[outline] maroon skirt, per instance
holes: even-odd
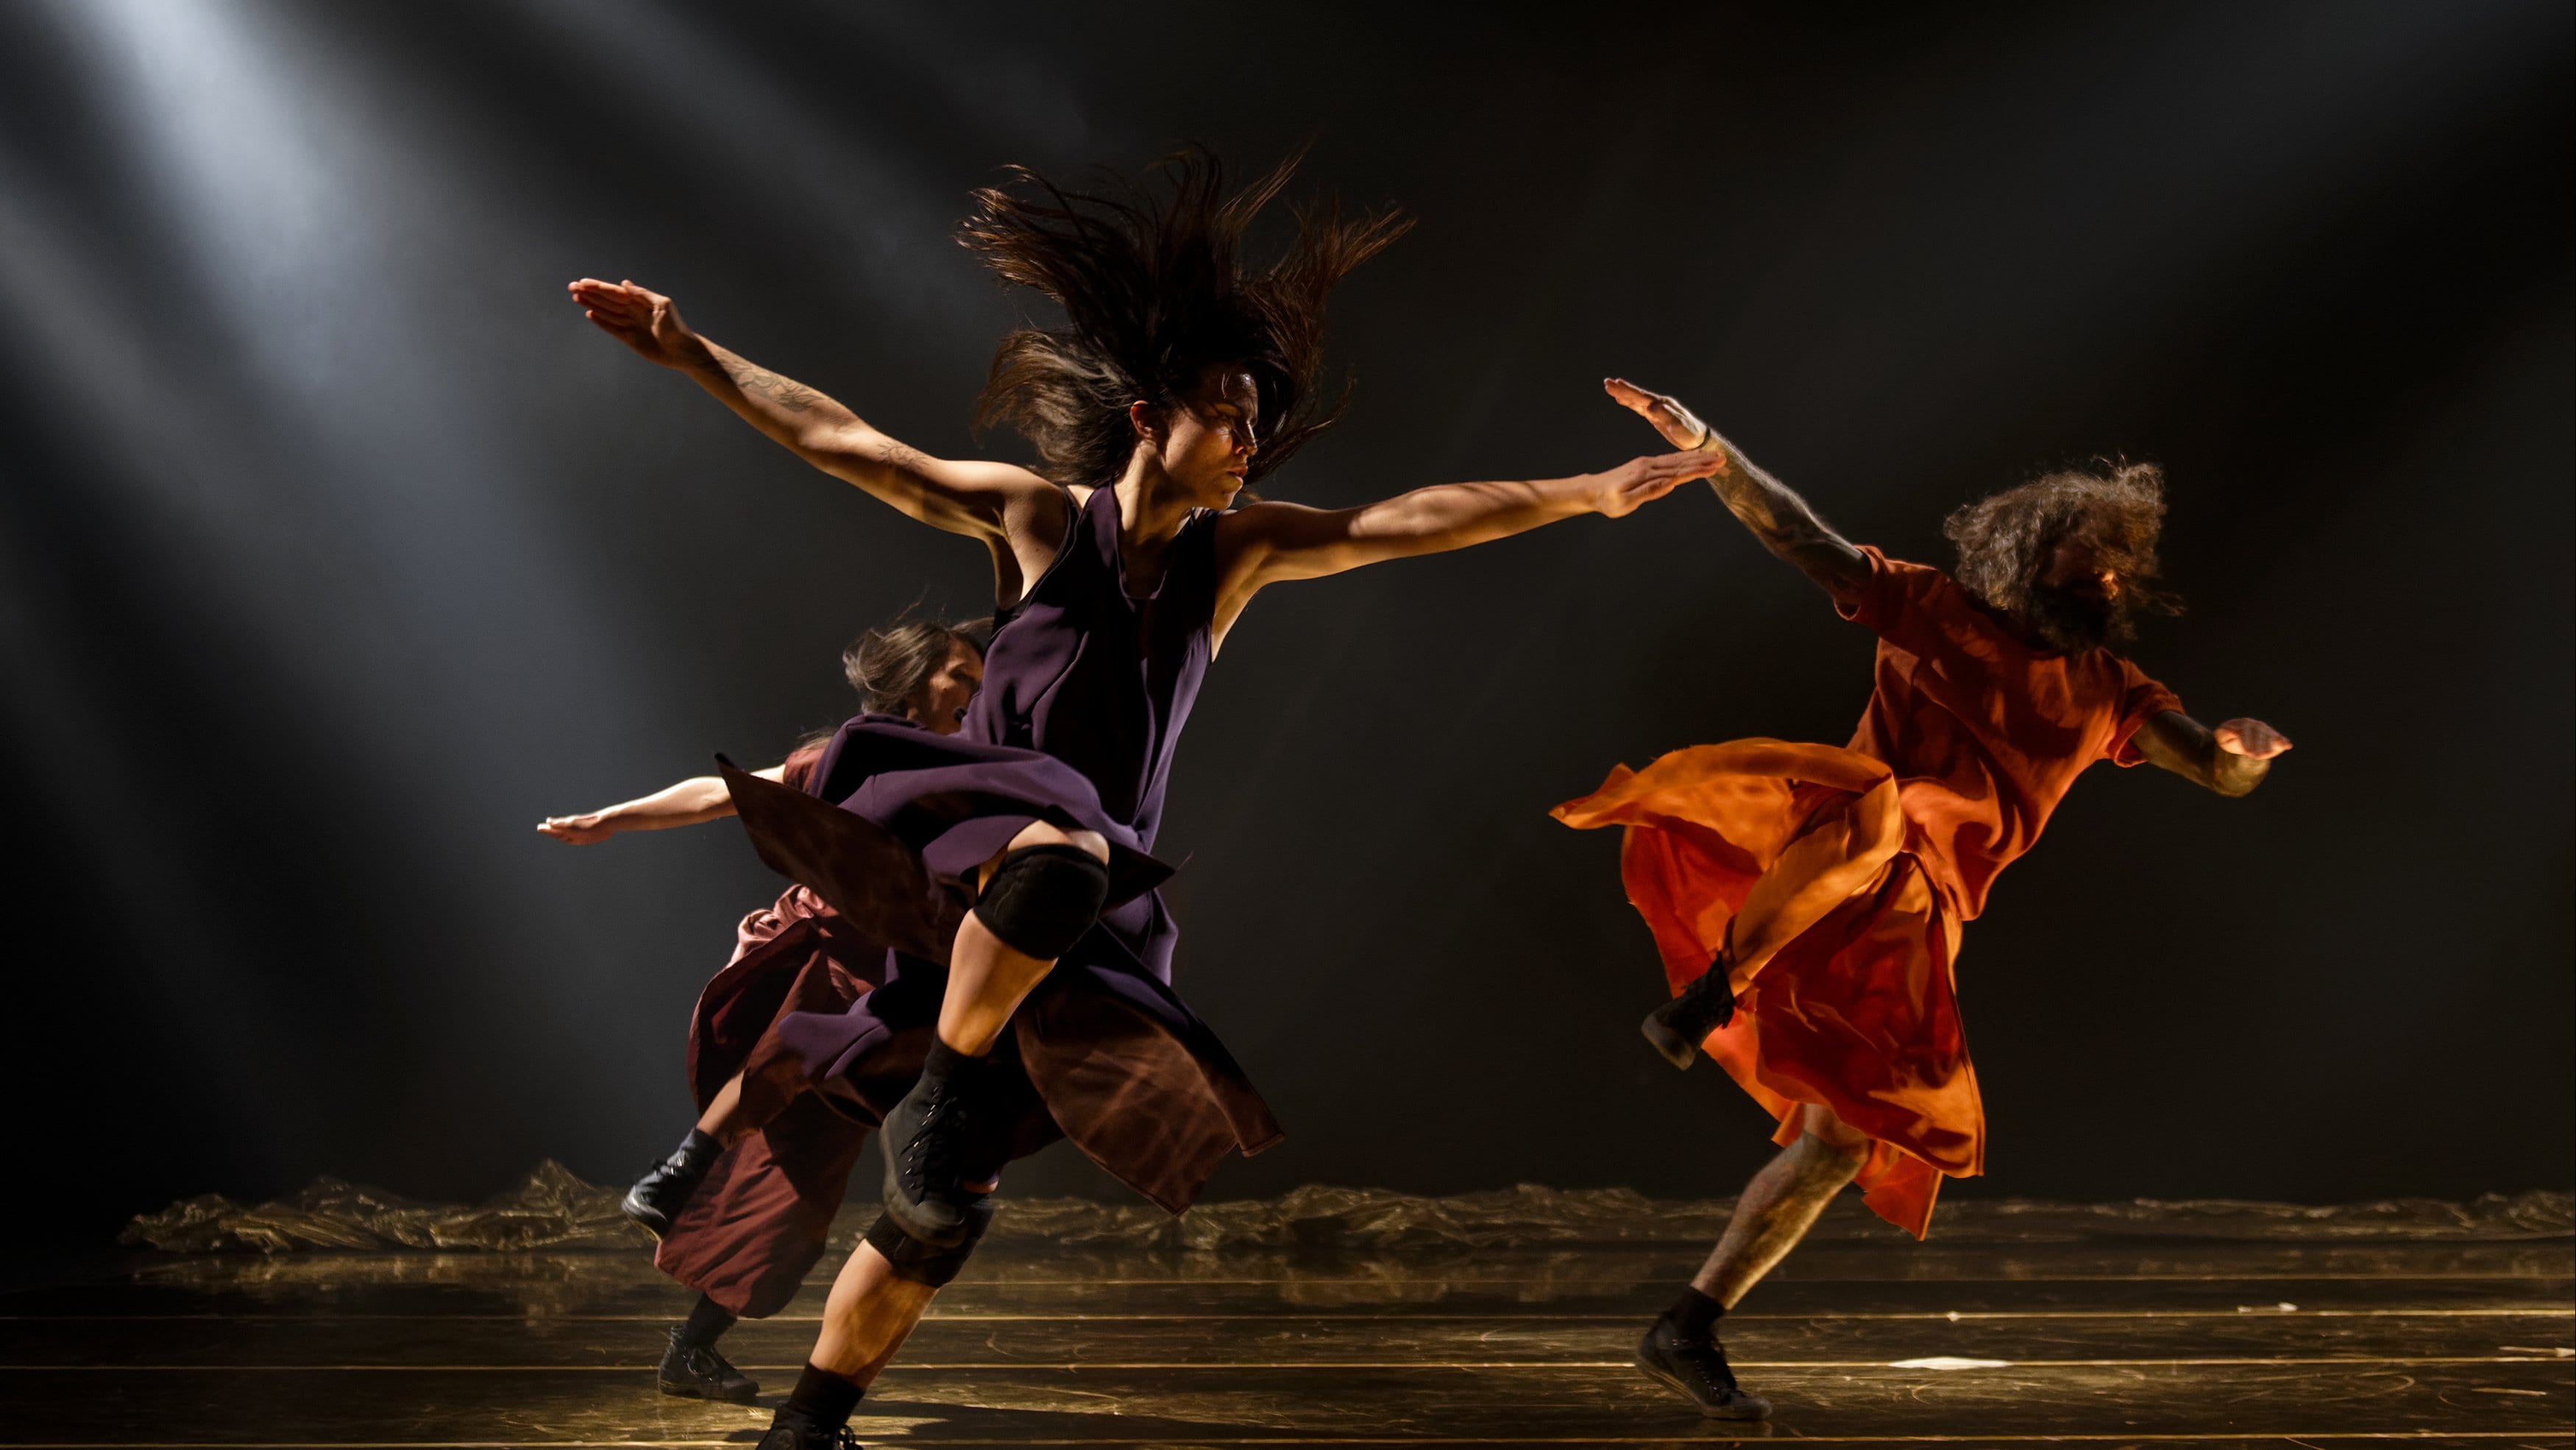
[[[656,1267],[740,1317],[766,1317],[784,1306],[825,1250],[830,1224],[842,1202],[847,1181],[867,1142],[869,1128],[809,1096],[776,1105],[759,1128],[723,1153],[655,1251]],[[783,1016],[839,1013],[868,993],[885,976],[885,948],[856,934],[822,899],[800,885],[741,921],[735,954],[699,997],[688,1038],[688,1070],[694,1098],[701,1110],[745,1064]]]

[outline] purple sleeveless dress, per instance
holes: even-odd
[[[746,1108],[758,1115],[810,1086],[843,1112],[872,1125],[909,1089],[930,1044],[944,987],[947,944],[966,905],[963,878],[1035,820],[1098,832],[1112,843],[1111,893],[1101,917],[1017,1012],[1001,1049],[1015,1054],[1028,1084],[1013,1157],[1067,1136],[1108,1171],[1171,1212],[1184,1210],[1227,1152],[1259,1152],[1282,1133],[1230,1054],[1170,986],[1177,930],[1156,887],[1170,870],[1151,856],[1174,750],[1212,655],[1215,513],[1194,513],[1171,544],[1161,584],[1144,598],[1125,588],[1115,493],[1102,488],[1071,516],[1063,549],[1023,599],[999,610],[980,691],[958,736],[942,737],[908,723],[866,716],[844,725],[814,769],[804,794],[728,771],[745,826],[766,861],[809,885],[892,948],[885,982],[842,1014],[785,1014],[746,1067]]]

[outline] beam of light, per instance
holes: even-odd
[[[797,225],[822,227],[845,248],[846,264],[779,293],[782,306],[801,299],[810,287],[856,299],[872,314],[898,322],[906,354],[932,354],[960,367],[980,367],[991,345],[992,287],[949,239],[960,198],[927,189],[869,148],[845,138],[846,121],[809,110],[701,21],[668,7],[622,0],[563,0],[530,8],[527,18],[557,31],[568,59],[589,67],[600,81],[629,94],[635,114],[663,131],[677,150],[711,145],[722,152],[738,204],[763,208],[792,207]],[[924,117],[886,117],[885,153],[902,153],[901,131]]]
[[[132,929],[160,949],[161,969],[150,973],[153,991],[198,1029],[193,1042],[234,1091],[212,1097],[234,1140],[249,1146],[268,1142],[260,1127],[290,1138],[317,1128],[312,1099],[289,1068],[289,1047],[230,984],[198,925],[216,914],[194,866],[167,835],[138,825],[156,819],[155,782],[136,771],[113,710],[93,695],[94,661],[54,619],[40,615],[34,596],[14,589],[0,596],[0,667],[12,687],[1,695],[18,746],[66,788],[62,812],[78,833],[71,844],[96,876],[121,884],[116,895]],[[159,371],[138,340],[145,328],[58,239],[73,234],[33,212],[37,191],[0,156],[0,302],[23,349],[48,360],[43,376],[63,387],[58,403],[77,412],[79,400],[123,397]],[[172,476],[186,461],[151,430],[102,425],[93,434],[101,481]],[[187,550],[163,517],[145,517],[124,538],[149,572],[188,573]],[[7,576],[25,581],[39,574],[34,542],[11,532],[0,534]],[[234,440],[224,420],[183,406],[174,424],[203,443],[221,446]],[[255,571],[235,571],[234,583],[249,591],[258,583]],[[206,501],[216,513],[226,506],[219,497]]]
[[[581,576],[583,555],[543,511],[521,448],[489,404],[460,383],[493,363],[446,325],[441,294],[407,240],[430,233],[470,178],[394,131],[359,75],[305,35],[246,8],[82,0],[57,7],[56,26],[114,110],[127,164],[162,217],[179,284],[155,311],[39,215],[12,214],[12,233],[55,242],[14,252],[6,288],[13,308],[61,345],[60,413],[119,459],[99,480],[215,583],[203,607],[225,619],[311,722],[304,746],[331,758],[344,794],[311,803],[317,840],[349,830],[348,820],[399,823],[390,851],[417,873],[420,895],[459,907],[428,922],[385,923],[403,979],[375,984],[427,1011],[485,1017],[458,972],[500,1002],[533,995],[554,1011],[500,1011],[474,1024],[479,1039],[610,1086],[626,1068],[605,1043],[564,1038],[560,1023],[603,1008],[602,985],[629,964],[601,961],[538,878],[510,873],[492,837],[523,832],[532,764],[493,761],[491,721],[526,719],[552,697],[615,702],[635,735],[652,736],[652,694],[633,678],[644,648],[601,614]],[[214,336],[228,376],[190,376],[157,340],[192,323]],[[275,1114],[295,1044],[245,1029],[271,1089],[250,1112]],[[441,958],[447,981],[425,980],[423,957]],[[316,1103],[332,1097],[319,1081],[302,1085]]]

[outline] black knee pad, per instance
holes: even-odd
[[[944,1287],[958,1275],[973,1248],[988,1226],[994,1210],[989,1199],[979,1198],[965,1208],[965,1238],[953,1248],[930,1245],[907,1235],[890,1216],[881,1213],[863,1237],[863,1241],[877,1249],[888,1261],[896,1277],[934,1288]]]
[[[1108,894],[1108,867],[1088,852],[1072,845],[1046,844],[1022,848],[1003,857],[973,910],[985,927],[1011,949],[1038,960],[1053,961],[1070,948],[1095,922]]]

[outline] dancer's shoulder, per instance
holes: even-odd
[[[1836,599],[1837,610],[1846,618],[1882,633],[1906,618],[1932,614],[1974,613],[1967,595],[1944,569],[1891,557],[1873,545],[1857,545],[1857,550],[1866,564],[1867,574]]]

